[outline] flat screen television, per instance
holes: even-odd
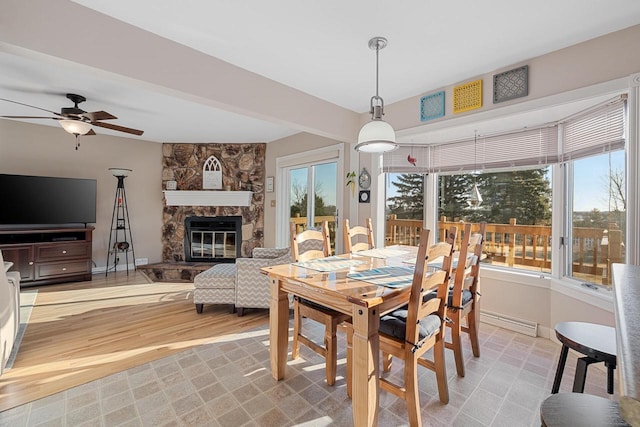
[[[95,223],[96,219],[96,205],[97,183],[95,179],[85,179],[33,176],[0,174],[0,226],[30,225],[28,226],[77,225]]]

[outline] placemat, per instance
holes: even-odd
[[[403,255],[408,253],[408,251],[404,250],[385,248],[375,248],[370,250],[359,251],[353,254],[356,255],[367,256],[377,258],[386,258]]]
[[[406,267],[388,266],[354,273],[349,273],[346,277],[353,279],[364,281],[375,285],[395,288],[400,287],[410,286],[412,282],[413,278],[414,269]]]
[[[347,259],[335,256],[322,258],[309,261],[292,263],[296,266],[314,270],[324,272],[336,271],[339,270],[349,268],[356,265],[362,264],[366,261],[350,259]]]

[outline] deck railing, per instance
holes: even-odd
[[[515,219],[511,219],[509,224],[486,224],[485,243],[486,262],[501,265],[543,272],[550,272],[552,251],[551,242],[551,227],[538,225],[518,225]],[[573,277],[610,286],[610,265],[614,262],[624,262],[624,247],[622,233],[615,224],[610,224],[608,229],[574,227],[572,247],[573,257]],[[423,225],[422,220],[397,219],[390,215],[386,222],[386,245],[397,244],[416,245]],[[459,222],[447,221],[447,217],[442,217],[438,223],[438,238],[443,241],[446,229],[453,225],[459,225]]]
[[[331,215],[329,216],[318,216],[314,217],[314,227],[320,227],[323,221],[327,221],[328,225],[330,238],[331,248],[332,253],[335,253],[336,224],[336,216]],[[298,214],[294,217],[290,218],[290,223],[294,223],[296,226],[296,233],[299,233],[305,230],[307,225],[307,217],[302,217]]]

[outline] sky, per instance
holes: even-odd
[[[325,205],[336,205],[337,199],[336,193],[337,191],[337,164],[333,162],[331,163],[327,163],[315,165],[315,170],[316,188],[319,188],[320,194],[323,198],[325,202]],[[292,169],[290,173],[292,187],[297,185],[298,186],[307,187],[308,167],[301,167],[303,168]]]

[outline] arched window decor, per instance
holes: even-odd
[[[222,189],[222,169],[220,161],[214,156],[210,156],[204,163],[202,175],[203,179],[203,189]]]

